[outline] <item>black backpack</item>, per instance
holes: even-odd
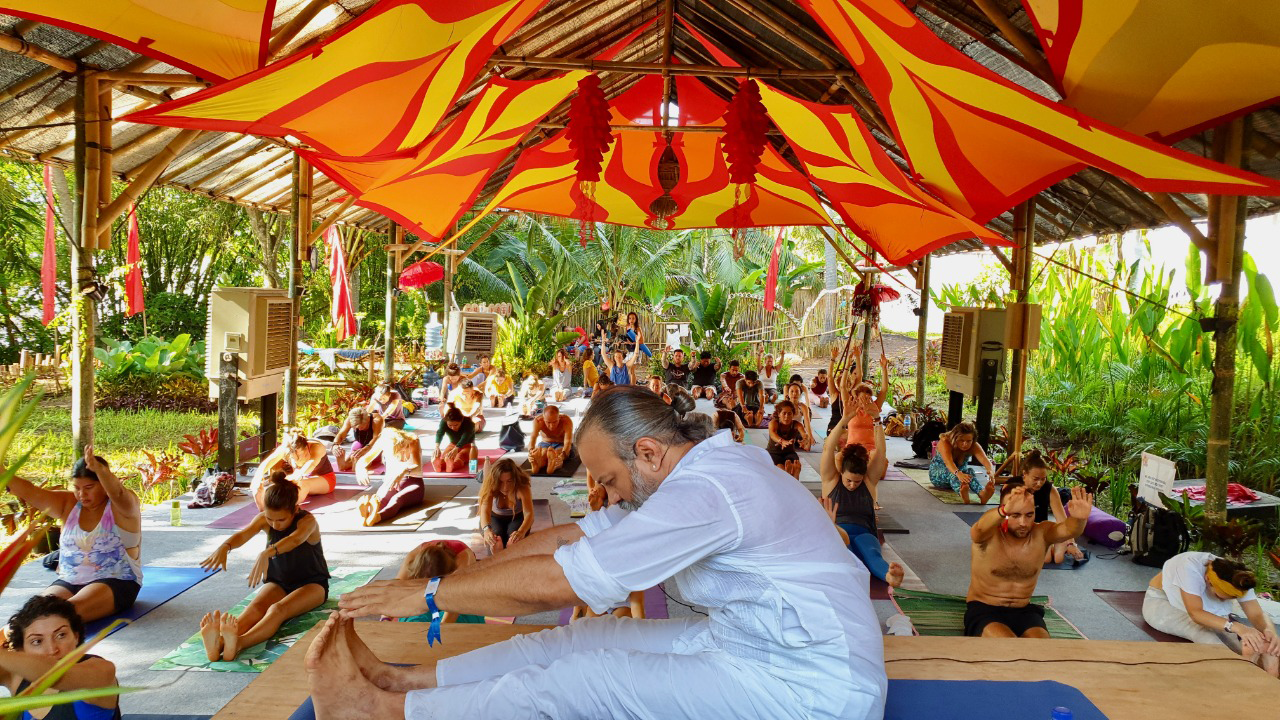
[[[504,449],[510,452],[517,452],[525,449],[526,440],[524,432],[517,421],[509,424],[502,425],[499,434],[499,446]]]
[[[946,430],[945,424],[937,420],[931,420],[922,424],[914,434],[912,440],[912,448],[917,458],[930,458],[933,445]]]
[[[1169,558],[1188,550],[1191,540],[1189,529],[1185,520],[1180,514],[1137,498],[1134,511],[1130,514],[1130,535],[1129,540],[1134,562],[1145,566],[1161,568]]]

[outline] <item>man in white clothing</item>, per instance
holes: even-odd
[[[669,405],[643,387],[614,387],[594,399],[577,436],[582,459],[609,495],[610,506],[579,521],[535,534],[494,558],[439,580],[378,582],[341,598],[341,613],[332,617],[307,653],[312,695],[319,720],[371,717],[414,720],[430,718],[829,718],[878,720],[883,714],[886,686],[881,633],[869,599],[867,570],[848,553],[818,503],[759,448],[736,444],[728,432],[712,436],[708,418],[692,412],[693,400],[684,395]],[[664,582],[687,601],[708,608],[707,618],[664,620],[598,618],[515,638],[428,666],[400,669],[381,664],[355,635],[349,618],[379,614],[403,617],[427,612],[426,591],[438,611],[514,616],[584,604],[599,612],[626,601],[630,593]]]

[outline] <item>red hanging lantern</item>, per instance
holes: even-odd
[[[730,180],[735,186],[735,198],[732,219],[735,255],[740,257],[742,249],[738,241],[738,231],[745,223],[740,209],[754,186],[758,166],[765,148],[768,120],[757,83],[753,80],[742,80],[730,102],[725,117],[723,146],[728,166]]]
[[[885,302],[890,302],[900,298],[900,293],[895,289],[885,284],[870,284],[864,281],[855,288],[852,300],[852,310],[854,315],[863,319],[869,323],[878,323],[880,314],[880,305]]]
[[[579,81],[577,94],[570,104],[566,129],[567,136],[576,161],[575,170],[579,193],[576,203],[580,225],[580,241],[584,247],[593,236],[595,199],[594,195],[595,185],[600,179],[605,153],[614,139],[610,128],[608,103],[600,86],[600,78],[592,73]]]
[[[399,279],[399,287],[403,290],[424,287],[438,281],[442,280],[444,276],[444,269],[440,264],[424,260],[413,264],[403,270]]]

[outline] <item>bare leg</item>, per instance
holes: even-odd
[[[981,637],[1013,638],[1017,637],[1008,626],[1001,623],[990,623],[984,627]]]
[[[1027,638],[1048,639],[1050,636],[1046,628],[1033,627],[1025,631],[1020,637]]]
[[[536,475],[542,474],[542,469],[547,465],[547,450],[544,448],[535,448],[529,452],[529,460],[531,468],[531,474]]]
[[[241,648],[249,647],[265,641],[275,634],[283,623],[296,616],[320,606],[325,600],[325,591],[321,586],[313,583],[293,591],[277,602],[273,603],[258,622],[248,629],[244,629],[237,624],[236,629],[239,634],[228,637],[224,626],[224,638],[223,659],[228,661],[234,659]]]
[[[353,720],[374,717],[390,720],[404,719],[405,694],[387,692],[374,685],[363,673],[344,637],[335,613],[321,630],[308,650],[306,662],[312,699],[318,720]]]
[[[67,599],[76,607],[77,612],[85,623],[112,615],[115,608],[115,596],[107,585],[100,583],[92,583],[85,586],[73,595],[66,589],[60,586],[53,586],[45,590],[44,595],[50,595]]]
[[[310,476],[297,481],[300,491],[299,504],[305,501],[306,497],[313,495],[325,495],[332,492],[328,480],[318,476]]]

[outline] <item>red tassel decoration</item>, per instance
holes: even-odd
[[[735,254],[738,254],[738,230],[745,224],[741,214],[741,205],[748,197],[756,178],[757,168],[764,151],[768,121],[757,83],[753,80],[743,80],[731,100],[725,116],[723,147],[728,165],[730,182],[736,184],[732,234],[735,244]]]
[[[614,139],[610,129],[608,105],[597,75],[591,74],[579,81],[577,93],[570,105],[566,132],[576,160],[575,171],[580,193],[576,203],[580,222],[580,241],[584,247],[593,236],[595,203],[594,198],[595,184],[600,180],[604,156]]]

